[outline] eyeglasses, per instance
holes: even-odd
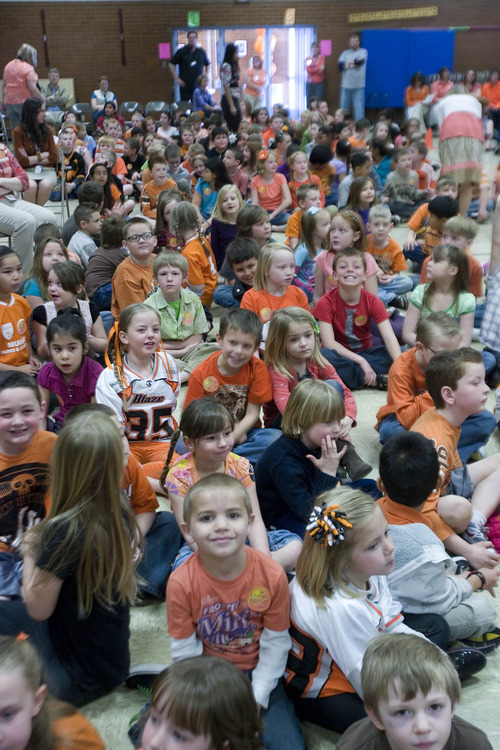
[[[126,241],[133,242],[137,242],[141,240],[148,240],[152,238],[154,234],[150,232],[146,232],[142,234],[137,234],[131,235],[126,238]]]

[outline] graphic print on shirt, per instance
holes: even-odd
[[[26,463],[0,471],[0,542],[9,545],[25,530],[33,524],[34,519],[42,519],[45,515],[45,497],[49,483],[49,466],[45,463]]]
[[[348,307],[346,307],[345,310],[346,315],[345,328],[345,335],[349,343],[349,348],[351,351],[362,350],[362,341],[358,338],[354,332],[354,325],[359,323],[355,318],[356,310]]]
[[[239,600],[232,602],[222,602],[216,597],[204,597],[202,604],[202,611],[197,624],[197,635],[203,641],[209,643],[212,649],[227,652],[239,653],[244,652],[254,642],[255,626],[252,621],[260,616],[248,606],[239,607],[244,603]]]

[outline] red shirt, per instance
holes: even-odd
[[[361,288],[359,302],[354,305],[347,304],[341,297],[339,287],[322,296],[312,311],[313,316],[320,321],[332,324],[336,341],[354,352],[366,350],[372,346],[372,341],[370,331],[370,323],[372,316],[378,324],[389,318],[389,314],[384,305],[378,297]]]

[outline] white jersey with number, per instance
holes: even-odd
[[[119,384],[114,369],[107,369],[102,372],[98,380],[95,393],[97,402],[110,406],[115,412],[119,420],[125,424],[125,432],[129,441],[168,441],[177,424],[173,417],[180,388],[180,375],[175,359],[166,353],[156,353],[154,357],[153,368],[150,378],[144,378],[128,366],[126,355],[123,360],[123,384]],[[124,383],[126,390],[122,391]]]

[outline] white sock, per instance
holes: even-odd
[[[476,509],[474,509],[472,513],[471,523],[472,522],[479,524],[483,528],[486,524],[487,520],[483,513]]]

